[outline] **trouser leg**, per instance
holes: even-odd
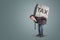
[[[40,32],[42,36],[43,34],[43,26],[41,24],[40,28]]]
[[[42,25],[38,24],[38,33],[41,35],[43,35],[43,29]]]
[[[38,32],[40,35],[40,25],[38,23]]]

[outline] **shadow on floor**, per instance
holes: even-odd
[[[38,38],[45,37],[47,36],[45,35],[41,35],[37,34],[37,35],[34,36],[36,37],[40,37]]]

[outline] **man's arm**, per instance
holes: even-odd
[[[35,22],[37,22],[37,20],[36,20],[34,15],[31,15],[30,18],[32,20]]]

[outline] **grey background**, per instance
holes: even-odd
[[[60,40],[60,1],[58,0],[37,0],[39,1],[35,0],[0,0],[0,40]],[[40,38],[35,36],[38,32],[37,30],[38,29],[34,30],[34,25],[33,21],[31,21],[29,17],[32,13],[33,15],[34,8],[37,3],[45,4],[50,7],[49,13],[49,17],[47,23],[44,27],[44,33],[45,37]]]

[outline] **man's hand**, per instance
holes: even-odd
[[[30,19],[37,22],[37,21],[34,16],[31,16]]]

